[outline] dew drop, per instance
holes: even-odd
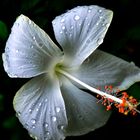
[[[89,8],[88,13],[91,13],[91,9],[90,10]]]
[[[30,25],[32,23],[30,19],[29,22]]]
[[[81,120],[85,119],[81,116],[83,115],[78,115],[79,119]]]
[[[44,122],[46,123],[43,124],[44,128],[48,128],[48,123]]]
[[[37,108],[36,110],[38,113],[39,109],[39,108]]]
[[[45,140],[50,140],[50,132],[48,131],[45,132],[45,138],[44,136]]]
[[[63,130],[64,129],[64,125],[58,125],[58,129]]]
[[[36,123],[36,120],[35,119],[31,119],[31,123],[34,124]]]
[[[111,25],[108,23],[105,25],[106,27],[107,28]]]
[[[80,26],[83,24],[79,23],[79,27]]]
[[[103,26],[105,26],[104,22],[102,25]]]
[[[57,24],[55,23],[57,22],[53,21],[53,25]]]
[[[62,30],[65,30],[65,26],[62,26]]]
[[[33,36],[33,40],[36,40],[36,38],[37,37]]]
[[[17,78],[19,76],[15,74],[11,74],[13,78],[14,77]]]
[[[35,125],[32,125],[32,128],[35,129]]]
[[[74,27],[75,26],[71,26],[70,29],[73,29]]]
[[[63,23],[65,21],[64,17],[63,20],[62,18],[60,22]]]
[[[72,37],[72,33],[70,33],[69,36]]]
[[[51,116],[53,117],[51,118],[53,122],[56,122],[57,118],[55,116]]]
[[[80,18],[77,14],[74,18],[76,21],[80,19]]]
[[[99,45],[103,42],[103,38],[99,38],[97,41],[98,45]]]
[[[60,31],[60,35],[61,34],[64,32]]]
[[[29,109],[29,113],[32,113],[32,109]]]
[[[58,114],[60,111],[60,107],[56,107],[55,109]]]
[[[104,16],[99,16],[100,19],[104,18],[102,17]]]
[[[102,10],[100,9],[97,11],[100,13],[102,13]]]
[[[38,140],[39,139],[35,136],[31,134],[29,134],[31,138],[36,139],[34,140]]]
[[[25,128],[27,128],[28,130],[29,127],[27,123],[25,123]]]
[[[18,53],[20,51],[18,49],[14,52]]]
[[[32,46],[31,44],[30,48],[34,48],[33,44]]]
[[[16,115],[18,117],[22,116],[21,115],[21,112],[17,112]]]
[[[45,102],[48,102],[48,99],[46,97]]]
[[[92,10],[94,8],[91,6],[87,9]]]
[[[99,24],[97,21],[96,25],[98,26]]]

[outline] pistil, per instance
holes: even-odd
[[[101,101],[102,99],[102,104],[106,105],[106,109],[109,110],[110,110],[113,103],[115,107],[119,109],[118,110],[119,112],[124,114],[127,115],[129,111],[130,112],[134,115],[138,112],[139,114],[140,112],[140,111],[135,108],[138,106],[138,103],[136,99],[131,96],[127,96],[129,95],[125,92],[123,92],[122,91],[121,96],[117,97],[118,93],[112,95],[108,93],[102,91],[93,87],[92,87],[89,85],[81,81],[67,72],[61,69],[57,69],[57,73],[58,72],[62,74],[68,78],[74,81],[85,88],[92,92],[96,93],[98,98],[99,96]],[[117,96],[114,96],[115,95]]]

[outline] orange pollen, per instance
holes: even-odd
[[[107,111],[112,109],[112,105],[118,109],[118,112],[123,113],[125,115],[126,115],[130,112],[132,115],[136,115],[137,113],[136,108],[138,104],[137,100],[133,97],[128,95],[127,92],[120,92],[119,88],[116,93],[113,93],[113,86],[109,85],[111,86],[105,86],[104,88],[106,93],[107,92],[109,94],[110,94],[119,98],[122,100],[122,103],[120,103],[116,102],[111,99],[104,96],[98,95],[97,94],[97,98],[99,98],[99,101],[97,102],[101,102],[105,107],[106,105],[106,109]]]

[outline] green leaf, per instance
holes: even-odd
[[[16,121],[17,121],[15,117],[16,116],[12,116],[10,117],[3,122],[3,127],[7,129],[11,129],[16,125]]]
[[[8,30],[6,24],[2,21],[0,19],[0,37],[1,39],[5,39],[8,35]]]
[[[21,8],[23,11],[27,11],[31,9],[37,5],[40,1],[41,0],[22,0],[21,3]]]
[[[0,95],[0,111],[3,111],[4,109],[4,97],[1,93]]]
[[[128,90],[129,95],[134,97],[135,98],[139,101],[140,99],[140,87],[139,83],[135,83],[135,84],[131,86]]]
[[[134,27],[129,30],[128,30],[127,34],[127,38],[131,39],[132,40],[140,40],[140,34],[139,36],[140,30],[140,26],[135,26],[137,27]]]

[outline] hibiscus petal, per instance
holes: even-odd
[[[97,6],[92,5],[94,6],[87,6],[77,7],[60,16],[56,17],[53,21],[53,26],[56,38],[62,47],[64,51],[65,57],[64,61],[65,65],[78,65],[82,63],[103,41],[103,39],[112,19],[112,15],[113,15],[112,11],[104,9],[104,8]]]
[[[96,50],[79,68],[77,71],[73,72],[73,74],[71,74],[87,84],[91,85],[91,86],[100,88],[103,90],[105,90],[105,88],[103,87],[111,85],[116,89],[125,90],[126,89],[136,82],[140,81],[140,69],[132,63],[130,63],[126,61],[112,55],[99,50]]]
[[[68,120],[68,126],[66,129],[66,134],[67,136],[74,135],[81,135],[87,133],[96,129],[104,125],[107,121],[110,115],[110,112],[107,112],[104,107],[103,105],[97,103],[97,99],[93,96],[79,89],[68,81],[69,80],[64,80],[61,88],[62,94],[63,95],[66,107],[67,116]]]
[[[22,15],[17,18],[17,19],[12,28],[12,32],[11,33],[6,44],[5,52],[3,55],[4,66],[5,70],[11,78],[12,77],[32,77],[40,74],[47,71],[52,63],[54,63],[58,60],[60,60],[60,58],[58,59],[62,53],[59,48],[55,45],[46,33],[27,17],[23,15]]]
[[[67,124],[67,119],[65,111],[65,107],[62,95],[61,94],[59,86],[59,82],[56,79],[54,80],[47,79],[46,75],[42,75],[35,78],[34,78],[23,86],[17,93],[14,99],[14,107],[17,113],[17,115],[20,121],[23,125],[29,132],[30,135],[38,140],[44,140],[48,139],[55,140],[63,140],[64,138],[63,132]]]

